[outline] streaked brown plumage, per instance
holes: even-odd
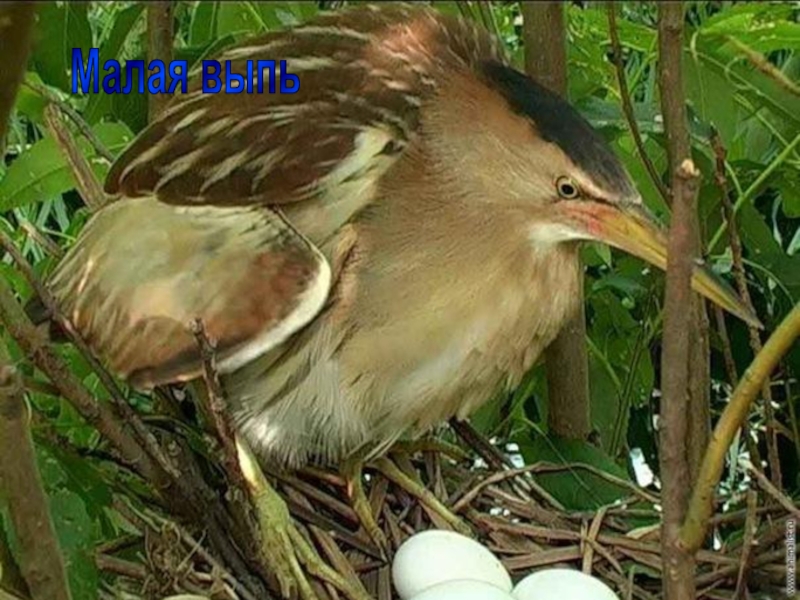
[[[201,367],[188,322],[199,317],[218,343],[223,383],[238,425],[264,457],[296,466],[313,457],[334,462],[364,447],[378,451],[407,431],[425,429],[452,416],[468,414],[502,387],[514,387],[574,310],[578,239],[601,239],[664,266],[664,238],[647,220],[631,181],[602,139],[565,103],[503,64],[495,40],[472,24],[419,7],[385,6],[355,9],[317,19],[290,32],[275,33],[228,51],[220,60],[287,58],[289,71],[301,77],[297,95],[203,95],[196,82],[138,137],[113,167],[105,188],[123,197],[94,217],[48,283],[83,336],[117,373],[141,387],[196,377]],[[746,317],[738,303],[703,271],[698,269],[695,286],[725,307]]]

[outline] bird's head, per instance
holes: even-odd
[[[579,241],[598,241],[623,250],[665,270],[667,262],[667,241],[664,229],[647,210],[631,178],[604,138],[566,101],[525,75],[501,63],[487,62],[482,65],[481,84],[461,91],[461,105],[455,108],[469,125],[470,137],[465,137],[476,149],[461,151],[471,155],[458,160],[472,165],[466,168],[481,178],[491,178],[495,189],[492,203],[514,209],[516,215],[526,220],[526,233],[531,244],[539,248]],[[729,286],[701,260],[696,259],[692,280],[693,288],[719,306],[749,323],[759,325],[758,320]]]

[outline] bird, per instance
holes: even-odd
[[[510,65],[495,37],[469,20],[440,13],[431,7],[390,4],[349,8],[227,48],[219,58],[241,74],[246,61],[281,59],[300,82],[297,94],[204,94],[197,75],[133,141],[110,168],[104,188],[113,200],[93,215],[46,282],[66,318],[111,371],[137,389],[198,379],[204,367],[191,324],[199,319],[216,346],[217,366],[233,423],[264,463],[295,469],[310,462],[339,463],[357,455],[378,456],[404,435],[420,434],[451,418],[464,419],[499,391],[514,388],[577,310],[580,243],[601,241],[664,269],[667,259],[665,230],[648,212],[628,172],[603,137],[567,101]],[[755,318],[726,284],[698,259],[691,278],[694,289],[728,311],[751,323]]]

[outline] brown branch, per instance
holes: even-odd
[[[747,575],[750,570],[754,546],[756,544],[755,535],[758,529],[757,503],[758,497],[755,491],[751,489],[747,493],[747,514],[744,526],[742,549],[740,555],[740,563],[734,598],[742,598],[746,597],[746,589]]]
[[[0,479],[4,498],[7,503],[19,549],[20,568],[29,588],[33,600],[69,600],[70,596],[65,567],[48,509],[48,502],[37,466],[33,442],[28,425],[28,412],[21,378],[15,367],[11,366],[5,347],[0,339]]]
[[[659,82],[670,166],[673,214],[669,231],[661,378],[660,442],[659,449],[663,508],[661,548],[664,565],[664,588],[666,600],[694,600],[694,556],[679,546],[679,533],[686,509],[691,472],[688,453],[691,371],[690,360],[692,319],[685,316],[694,299],[690,283],[696,252],[696,204],[699,182],[699,173],[691,160],[691,151],[687,128],[685,100],[682,88],[681,61],[684,11],[682,2],[658,4]]]
[[[557,435],[570,439],[586,439],[591,432],[591,423],[589,403],[588,358],[586,343],[586,326],[582,263],[577,255],[570,267],[574,269],[578,294],[577,311],[567,323],[553,343],[545,350],[545,357],[548,391],[548,420],[550,430]],[[531,76],[551,90],[567,98],[567,84],[566,32],[564,14],[564,3],[555,1],[520,3],[523,19],[523,26],[526,69]]]
[[[24,231],[30,239],[40,246],[48,254],[57,258],[63,258],[64,252],[60,246],[37,229],[36,226],[23,218],[18,217],[17,221],[20,229]]]
[[[756,314],[749,292],[743,258],[743,248],[736,224],[736,218],[728,187],[727,178],[725,174],[726,150],[717,131],[712,131],[711,143],[715,156],[715,180],[720,190],[720,195],[723,212],[728,231],[732,256],[732,270],[737,290],[743,302],[752,314]],[[766,382],[762,391],[764,403],[767,455],[772,483],[778,487],[782,487],[782,478],[780,461],[778,449],[778,435],[774,425],[775,421],[774,410],[772,405],[773,399],[769,382]],[[748,324],[749,341],[754,357],[762,350],[762,344],[758,329],[753,324]]]
[[[616,22],[616,4],[609,0],[607,7],[609,30],[613,56],[613,60],[618,82],[623,110],[628,126],[640,157],[651,179],[666,203],[670,204],[669,192],[655,166],[646,151],[642,137],[636,120],[622,57],[622,48]]]
[[[231,478],[232,485],[244,492],[247,488],[240,468],[235,441],[235,434],[227,410],[227,404],[217,371],[216,354],[216,341],[208,338],[203,323],[199,318],[192,322],[192,332],[199,348],[203,366],[203,376],[206,386],[208,402],[208,411],[221,444],[226,474]]]
[[[75,179],[77,188],[86,205],[93,211],[100,209],[106,202],[106,197],[102,187],[71,133],[61,118],[59,109],[52,104],[45,107],[44,114],[46,125],[68,163]]]
[[[165,66],[169,64],[173,56],[173,8],[171,0],[160,0],[147,3],[147,24],[148,44],[147,53],[149,61],[158,60],[164,61]],[[170,96],[163,94],[154,94],[150,93],[148,99],[148,109],[149,121],[153,122],[158,114],[169,101]],[[165,72],[165,78],[169,74]]]
[[[761,53],[756,51],[742,42],[731,36],[725,36],[725,39],[742,52],[752,66],[776,82],[781,87],[790,93],[796,96],[800,96],[800,87],[790,79]]]
[[[0,62],[0,157],[5,155],[5,142],[9,117],[14,105],[17,91],[26,69],[32,41],[32,37],[36,7],[35,3],[17,1],[0,4],[0,54],[3,58]]]
[[[680,536],[682,546],[692,551],[701,547],[706,534],[708,522],[714,508],[714,493],[723,470],[728,449],[741,425],[746,419],[751,406],[761,388],[781,359],[800,335],[800,305],[798,303],[770,337],[744,374],[719,420],[715,428],[701,467],[700,476],[695,486]]]
[[[768,478],[761,472],[749,461],[743,459],[739,462],[745,465],[746,470],[751,473],[759,487],[760,487],[792,516],[796,519],[800,518],[800,510],[790,498],[777,487],[772,484]]]
[[[100,140],[90,126],[79,112],[66,102],[62,100],[45,87],[38,84],[26,81],[21,84],[32,90],[47,100],[50,104],[54,105],[67,117],[71,120],[81,134],[92,146],[97,154],[111,163],[115,160],[114,156],[105,146]]]

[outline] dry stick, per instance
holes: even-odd
[[[76,181],[76,187],[87,206],[93,211],[100,209],[106,202],[106,196],[88,162],[62,119],[58,108],[51,104],[46,107],[44,111],[45,121],[50,132],[70,165]]]
[[[688,453],[691,370],[690,361],[690,330],[692,319],[686,319],[687,309],[692,305],[693,296],[690,284],[696,250],[696,201],[700,175],[690,158],[691,152],[686,122],[685,98],[682,90],[681,67],[684,10],[682,2],[662,4],[658,6],[659,70],[659,83],[672,180],[672,219],[669,231],[662,358],[662,389],[659,455],[663,490],[662,495],[663,509],[661,547],[664,570],[664,590],[666,600],[694,600],[694,557],[678,545],[680,527],[685,514],[691,473]]]
[[[38,470],[33,443],[28,425],[28,414],[21,377],[16,368],[10,365],[6,349],[0,339],[0,482],[13,524],[18,546],[19,566],[34,600],[69,600],[70,596],[65,567],[49,512],[47,499]]]
[[[753,547],[756,542],[755,537],[758,528],[757,507],[758,496],[753,489],[747,491],[747,515],[744,526],[743,541],[742,550],[740,556],[740,563],[734,598],[746,598],[746,589],[747,575],[750,568],[753,552]]]
[[[30,82],[23,82],[23,86],[27,87],[44,98],[51,104],[55,105],[60,111],[72,121],[82,135],[92,146],[97,154],[111,163],[115,160],[114,156],[105,146],[79,112],[66,102],[59,98],[44,86]]]
[[[548,391],[548,421],[550,429],[556,435],[570,439],[586,439],[591,432],[588,373],[588,355],[586,341],[586,325],[583,269],[581,259],[577,257],[570,267],[576,280],[578,294],[577,309],[554,341],[545,351],[546,372]],[[564,15],[565,7],[562,1],[520,2],[522,12],[526,71],[546,87],[563,97],[567,97],[566,31]]]
[[[627,79],[622,58],[622,48],[616,23],[616,7],[614,2],[608,1],[607,10],[609,26],[609,32],[612,48],[614,66],[616,71],[624,115],[640,157],[651,179],[666,203],[670,203],[669,192],[663,182],[655,166],[646,151],[635,116],[633,105],[627,83]]]
[[[691,551],[700,548],[705,537],[708,523],[714,508],[714,493],[724,467],[727,451],[741,425],[747,417],[750,408],[762,386],[781,359],[800,335],[800,302],[794,308],[773,333],[746,371],[732,395],[715,428],[701,467],[700,476],[694,488],[686,518],[682,527],[680,536],[682,546]]]
[[[484,460],[494,470],[514,469],[514,465],[508,456],[503,453],[492,444],[468,422],[454,418],[449,421],[449,425],[458,436]],[[530,479],[515,478],[513,487],[520,497],[530,501],[530,494],[536,486],[537,492],[544,491]]]
[[[738,373],[732,351],[732,348],[725,321],[724,311],[718,307],[714,307],[715,317],[717,324],[718,333],[720,337],[722,345],[724,361],[728,379],[732,384],[739,380]],[[742,435],[750,455],[754,459],[756,464],[761,465],[761,456],[759,448],[752,436],[749,424],[746,422],[742,424]]]
[[[718,133],[714,131],[711,138],[711,143],[715,156],[715,179],[721,193],[721,201],[725,220],[729,234],[732,257],[732,270],[738,292],[744,303],[754,315],[752,300],[749,293],[743,259],[742,246],[735,220],[735,216],[729,193],[725,172],[726,150]],[[763,390],[767,453],[771,478],[774,485],[782,488],[782,475],[778,447],[777,432],[774,426],[775,418],[772,403],[773,399],[769,382],[765,382]],[[750,346],[755,356],[761,351],[762,346],[758,330],[755,326],[748,324]]]
[[[781,506],[795,518],[800,518],[800,510],[791,499],[778,488],[772,484],[768,478],[762,473],[749,461],[742,458],[739,462],[745,469],[751,473],[760,487]]]
[[[17,221],[19,226],[27,235],[31,240],[37,244],[49,255],[60,259],[64,256],[64,252],[61,247],[48,237],[41,232],[31,223],[23,218],[17,217]]]
[[[227,413],[227,405],[219,379],[216,360],[216,341],[208,338],[203,324],[200,319],[195,319],[190,326],[199,348],[203,367],[203,378],[205,382],[208,397],[209,411],[218,437],[221,443],[223,452],[225,471],[232,480],[232,485],[245,493],[247,488],[240,467],[236,448],[234,431]]]
[[[173,8],[171,0],[160,0],[147,3],[147,24],[148,44],[147,53],[149,61],[160,60],[165,64],[164,68],[172,62],[173,50]],[[152,94],[148,95],[148,110],[149,122],[153,122],[158,114],[169,101],[170,96],[163,94]],[[167,79],[167,72],[164,72],[165,80]]]
[[[763,55],[737,39],[731,36],[725,36],[726,40],[743,53],[751,65],[772,79],[783,88],[792,94],[800,97],[800,87],[789,78]]]
[[[5,141],[9,116],[14,105],[18,87],[24,76],[31,44],[36,7],[36,3],[16,2],[0,4],[0,56],[4,57],[0,63],[0,157],[5,155]]]

